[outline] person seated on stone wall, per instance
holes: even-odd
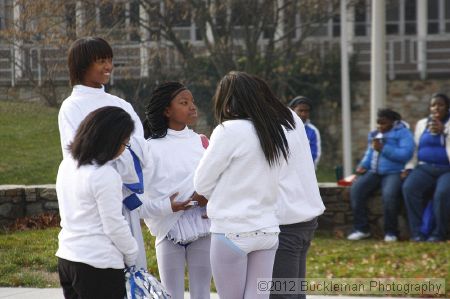
[[[415,128],[415,139],[417,147],[414,157],[407,166],[404,175],[407,177],[403,186],[403,192],[408,215],[412,241],[424,241],[425,237],[420,231],[425,201],[430,198],[425,198],[429,190],[434,190],[434,194],[432,198],[433,212],[436,224],[426,241],[436,242],[445,240],[448,224],[448,219],[450,212],[450,116],[449,107],[450,109],[450,99],[444,94],[435,94],[431,96],[430,107],[430,116],[421,120],[419,120]]]
[[[405,165],[411,158],[413,154],[415,145],[412,134],[407,124],[401,120],[400,114],[390,109],[379,109],[377,116],[377,129],[368,134],[368,147],[363,158],[355,171],[359,176],[353,184],[350,191],[354,230],[347,238],[349,240],[358,240],[366,238],[370,236],[368,219],[367,214],[367,201],[377,188],[381,185],[381,190],[383,203],[385,240],[387,242],[397,241],[398,237],[398,227],[397,218],[401,201],[401,185],[402,183],[400,175],[403,170]]]

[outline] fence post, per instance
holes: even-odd
[[[11,54],[10,58],[11,64],[11,86],[14,87],[15,85],[15,61],[14,59],[15,55],[14,50],[14,46],[11,46],[10,52]]]
[[[392,40],[390,40],[388,44],[389,54],[389,78],[390,80],[394,80],[395,78],[395,72],[394,67],[395,69],[394,62],[394,54],[395,56],[394,49],[394,41]]]
[[[38,66],[38,86],[42,86],[42,75],[41,58],[41,48],[36,49],[38,50],[37,54],[38,54],[37,60]]]

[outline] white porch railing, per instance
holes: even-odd
[[[39,84],[50,79],[56,81],[68,81],[68,74],[66,58],[67,49],[54,47],[22,47],[19,54],[14,47],[0,44],[0,84],[13,86],[19,82],[26,83],[31,80]],[[143,44],[134,43],[125,45],[113,45],[115,69],[113,73],[112,81],[127,78],[140,78],[143,69],[152,71],[152,63],[143,64],[142,51],[146,50],[151,54],[146,56],[151,59],[158,59],[160,67],[164,70],[178,70],[181,62],[180,56],[173,47],[159,45],[155,43]],[[387,75],[390,80],[394,80],[399,75],[410,75],[419,77],[417,54],[417,36],[406,37],[388,37],[386,43],[386,53]],[[443,74],[450,73],[450,35],[441,35],[437,36],[428,36],[426,42],[426,70],[428,75]],[[357,56],[357,62],[360,72],[370,74],[370,39],[357,37],[353,41],[353,49]],[[322,57],[333,48],[339,49],[339,39],[319,38],[311,38],[305,41],[302,50],[317,50]],[[196,47],[202,47],[201,44],[195,44]],[[23,64],[18,66],[18,61]]]

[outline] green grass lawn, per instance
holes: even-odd
[[[0,102],[0,184],[46,184],[55,182],[58,165],[61,160],[61,153],[57,121],[58,109],[47,107],[38,103],[32,103]]]
[[[446,288],[446,295],[450,297],[449,250],[449,243],[419,243],[405,242],[387,243],[377,240],[369,240],[354,242],[335,238],[319,234],[313,242],[308,257],[308,277],[315,278],[445,278],[447,283]],[[57,260],[54,254],[57,248],[57,240],[58,228],[50,228],[43,230],[34,230],[0,234],[0,286],[47,287],[59,287],[56,269]],[[157,276],[157,266],[154,247],[154,238],[145,230],[144,237],[146,245],[148,263],[150,272]]]
[[[59,164],[62,158],[59,137],[57,121],[58,109],[47,107],[42,104],[29,102],[25,103],[21,102],[0,102],[0,184],[51,184],[55,183],[56,175]],[[320,164],[318,170],[317,175],[319,182],[331,182],[335,181],[334,170],[330,167]]]

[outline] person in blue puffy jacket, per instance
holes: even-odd
[[[354,231],[346,238],[350,240],[358,240],[366,238],[370,236],[366,203],[370,196],[377,188],[381,186],[384,211],[384,224],[385,236],[384,240],[388,242],[397,241],[397,218],[400,205],[402,200],[401,195],[401,173],[404,169],[406,163],[410,160],[413,155],[415,146],[413,136],[407,124],[401,120],[400,114],[390,109],[379,109],[377,116],[377,129],[369,133],[368,138],[368,147],[363,158],[356,170],[358,177],[352,186],[350,192],[352,209],[354,218],[353,222]]]

